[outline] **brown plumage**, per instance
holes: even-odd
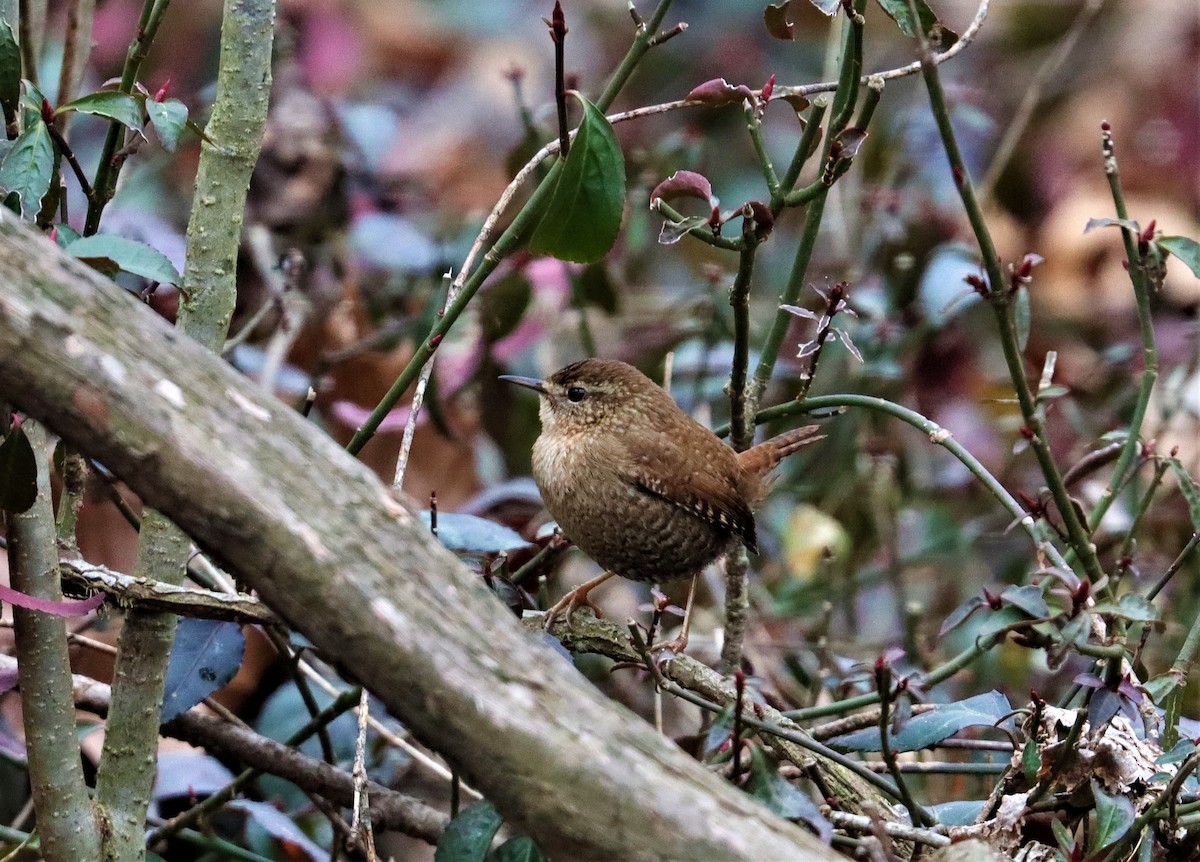
[[[769,486],[769,475],[782,458],[818,438],[816,425],[791,430],[739,454],[681,410],[663,389],[631,365],[618,361],[589,359],[566,366],[545,380],[508,377],[502,378],[538,391],[543,430],[533,448],[533,473],[547,508],[567,536],[598,563],[618,575],[652,583],[692,575],[729,550],[736,540],[757,553],[757,539],[752,508],[763,499]]]

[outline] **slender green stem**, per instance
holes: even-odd
[[[778,419],[807,414],[817,410],[839,407],[860,407],[887,414],[903,421],[924,432],[932,442],[943,447],[961,462],[993,495],[1020,524],[1039,549],[1053,564],[1066,567],[1063,557],[1054,545],[1044,523],[1033,518],[1021,505],[966,447],[962,446],[947,430],[913,410],[882,398],[853,394],[832,394],[805,399],[801,402],[789,402],[759,411],[755,418],[757,424]],[[717,428],[718,435],[727,432],[728,428]]]
[[[83,232],[85,236],[94,234],[98,229],[103,210],[114,194],[119,174],[124,161],[117,153],[124,136],[124,126],[115,121],[111,121],[101,153],[93,186],[95,193],[90,199]],[[135,36],[127,51],[118,91],[127,94],[131,93],[143,62],[166,12],[171,0],[145,0]]]
[[[753,217],[743,213],[742,239],[743,247],[739,256],[739,267],[728,299],[733,311],[734,331],[734,349],[728,393],[731,407],[731,441],[735,450],[741,452],[749,448],[753,440],[754,428],[753,414],[756,407],[754,396],[747,389],[750,343],[750,326],[749,297],[758,242],[755,237],[755,226]]]
[[[827,109],[827,104],[822,98],[814,101],[809,117],[805,124],[791,162],[780,181],[778,192],[772,196],[771,208],[776,217],[785,205],[785,197],[794,187],[805,164],[815,151],[820,140],[821,124]]]
[[[414,355],[366,420],[355,432],[346,448],[351,455],[358,454],[375,433],[385,417],[393,409],[420,374],[422,368],[431,358],[445,336],[457,321],[478,290],[503,259],[513,252],[539,219],[552,194],[563,164],[560,158],[551,168],[512,222],[496,241],[464,283],[457,297],[414,351]],[[655,32],[669,8],[673,0],[662,0],[648,21],[639,26],[632,45],[595,104],[602,111],[606,111],[652,43]]]
[[[743,251],[744,245],[741,239],[733,239],[716,234],[706,221],[688,230],[686,234],[714,247],[730,251]],[[654,209],[665,218],[671,221],[682,222],[686,217],[660,198],[656,198],[653,203]]]
[[[1155,467],[1154,474],[1145,491],[1142,495],[1134,512],[1119,553],[1119,557],[1123,559],[1132,551],[1136,533],[1151,505],[1169,468],[1169,463],[1165,460],[1160,460]]]
[[[1046,794],[1062,771],[1074,750],[1082,732],[1083,727],[1087,722],[1087,713],[1084,709],[1077,713],[1076,719],[1062,745],[1058,748],[1054,765],[1038,783],[1028,797],[1026,807],[1032,806]]]
[[[800,239],[787,284],[780,298],[780,305],[795,305],[804,284],[822,222],[829,186],[823,186],[809,203]],[[776,315],[761,350],[752,385],[755,402],[761,397],[771,378],[781,348],[793,318],[789,312],[779,310]]]
[[[756,105],[747,103],[744,108],[747,130],[754,148],[757,159],[770,195],[774,199],[780,193],[780,181],[766,148],[762,135],[761,120],[758,114]]]
[[[1145,260],[1138,250],[1138,239],[1131,230],[1122,226],[1121,231],[1138,315],[1142,347],[1143,368],[1138,396],[1131,419],[1127,438],[1115,465],[1108,485],[1088,517],[1088,529],[1094,531],[1115,500],[1124,477],[1133,464],[1138,452],[1140,435],[1153,389],[1158,376],[1158,362],[1151,310],[1150,291],[1145,272]],[[1111,131],[1105,126],[1102,136],[1106,175],[1117,217],[1124,220],[1129,218],[1122,191]]]
[[[862,40],[864,0],[855,0],[855,15],[848,16],[844,26],[843,49],[838,86],[831,109],[832,117],[823,147],[822,165],[828,163],[833,141],[851,120],[857,96],[862,66]],[[829,186],[822,182],[822,189],[815,191],[808,205],[802,232],[785,289],[780,298],[780,305],[795,304],[803,287],[823,217]],[[760,353],[752,387],[753,400],[756,404],[769,382],[792,319],[790,313],[780,310],[776,315]],[[797,158],[802,154],[798,147]],[[789,167],[788,176],[793,172]]]
[[[877,692],[880,696],[880,704],[878,725],[880,733],[881,756],[888,771],[891,775],[902,801],[908,810],[914,825],[924,827],[934,826],[936,821],[926,819],[929,815],[913,798],[898,764],[889,739],[890,709],[892,697],[890,668],[885,668],[877,671]]]
[[[193,824],[204,815],[215,811],[233,798],[240,789],[264,772],[260,769],[250,768],[243,771],[222,789],[207,797],[201,802],[155,829],[145,840],[146,845],[151,845]],[[357,687],[340,694],[323,710],[290,736],[284,743],[290,747],[296,747],[343,714],[358,705],[362,689]]]
[[[987,295],[997,319],[1000,338],[1007,367],[1014,386],[1024,423],[1031,433],[1030,444],[1066,528],[1070,544],[1082,561],[1090,581],[1099,582],[1104,576],[1089,533],[1066,488],[1047,441],[1043,419],[1026,377],[1024,362],[1011,312],[1011,294],[1007,289],[997,252],[956,139],[936,63],[924,32],[919,27],[917,32],[922,73],[934,115],[957,189],[980,249],[987,281]]]
[[[743,712],[741,719],[743,724],[792,743],[846,769],[894,799],[902,801],[900,792],[892,782],[872,771],[859,761],[850,758],[814,739],[806,733],[791,731],[774,723],[762,720],[753,715],[751,709]],[[636,626],[630,625],[632,642],[655,681],[656,686],[666,692],[689,702],[709,712],[720,713],[724,707],[665,678],[650,655],[645,641]],[[931,823],[933,818],[923,808],[922,813]]]
[[[41,850],[47,862],[73,862],[98,859],[100,839],[84,779],[77,732],[65,619],[37,610],[16,607],[12,609],[23,719],[28,755],[29,780],[41,841]],[[46,433],[41,424],[27,419],[23,426],[37,462],[37,496],[32,507],[23,513],[7,513],[7,537],[11,587],[33,597],[62,601],[50,483],[48,474]]]
[[[947,661],[920,677],[923,686],[927,688],[940,684],[971,664],[994,647],[1007,633],[1007,629],[978,639],[973,645]],[[785,716],[796,721],[813,720],[838,715],[842,715],[854,710],[874,705],[879,703],[879,692],[873,692],[816,707],[811,707],[783,712]]]
[[[1115,842],[1109,852],[1104,858],[1104,862],[1116,862],[1123,859],[1136,842],[1144,840],[1144,834],[1152,822],[1159,818],[1162,811],[1168,807],[1189,775],[1200,765],[1200,752],[1192,754],[1182,763],[1170,782],[1133,822],[1119,840]]]
[[[1194,532],[1175,560],[1163,575],[1147,593],[1146,597],[1148,601],[1153,601],[1172,579],[1181,569],[1187,558],[1200,544],[1200,532]]]

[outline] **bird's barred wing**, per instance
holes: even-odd
[[[753,515],[748,505],[737,493],[718,481],[703,475],[692,475],[684,487],[678,487],[679,483],[667,482],[649,470],[640,470],[632,477],[634,486],[640,491],[663,500],[713,525],[736,534],[751,551],[757,553],[756,531]]]

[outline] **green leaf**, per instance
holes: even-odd
[[[1031,738],[1025,744],[1022,751],[1022,771],[1027,784],[1031,787],[1036,786],[1041,766],[1041,757],[1035,740]]]
[[[80,233],[70,226],[64,223],[57,223],[52,226],[55,230],[55,239],[58,246],[64,250],[73,242],[80,238]]]
[[[584,109],[584,115],[560,172],[548,206],[529,243],[530,251],[573,262],[590,263],[600,259],[613,247],[621,225],[625,193],[625,167],[621,149],[610,125],[600,110],[583,97],[576,94]]]
[[[1022,352],[1026,349],[1031,327],[1031,303],[1028,289],[1019,289],[1016,294],[1013,310],[1013,320],[1019,348]]]
[[[487,862],[547,862],[547,858],[529,836],[519,836],[506,841],[493,852],[487,856]]]
[[[114,91],[101,91],[83,96],[59,107],[56,111],[56,115],[71,112],[90,114],[113,120],[139,132],[143,129],[142,111],[139,102],[134,96]]]
[[[1196,277],[1200,279],[1200,243],[1187,237],[1177,236],[1166,236],[1158,238],[1155,242],[1162,249],[1173,255],[1189,268]]]
[[[914,25],[908,0],[878,0],[880,6],[888,16],[896,22],[903,34],[911,38],[916,37],[918,31]],[[935,27],[940,26],[942,35],[939,47],[943,51],[959,40],[957,34],[941,25],[933,11],[924,0],[916,0],[917,11],[922,30],[927,37],[931,35]]]
[[[26,512],[33,504],[37,495],[37,461],[28,439],[22,428],[14,427],[5,437],[0,446],[0,510],[13,513]]]
[[[161,721],[167,723],[225,685],[234,677],[241,666],[245,647],[245,640],[240,625],[231,622],[190,618],[184,618],[179,624],[174,644],[169,655],[164,687]]]
[[[764,754],[759,746],[754,746],[750,748],[751,758],[750,775],[746,785],[747,792],[762,801],[773,812],[786,819],[800,821],[811,827],[823,840],[828,841],[832,833],[832,827],[809,795],[779,775],[777,765]]]
[[[166,256],[144,243],[122,237],[98,234],[76,240],[65,248],[68,253],[86,262],[94,268],[111,276],[119,270],[131,273],[157,282],[179,285],[181,276]]]
[[[146,112],[164,148],[170,152],[174,152],[177,146],[180,135],[188,120],[188,107],[178,99],[167,99],[160,102],[153,99],[146,99],[145,104]]]
[[[21,58],[16,35],[10,22],[0,19],[0,103],[6,123],[15,118],[16,109],[20,102]]]
[[[1180,490],[1188,505],[1194,531],[1200,531],[1200,487],[1179,459],[1172,457],[1167,460],[1176,475],[1180,486]]]
[[[1096,828],[1091,849],[1098,850],[1108,846],[1122,837],[1128,830],[1135,818],[1134,808],[1130,799],[1121,795],[1111,795],[1105,792],[1097,781],[1093,780],[1091,786],[1095,802],[1096,818]]]
[[[17,139],[0,164],[0,188],[7,194],[16,194],[20,201],[21,215],[30,220],[40,211],[42,199],[48,191],[54,171],[54,146],[45,123],[39,119],[29,124]]]
[[[434,862],[483,862],[492,841],[502,822],[501,817],[490,802],[483,800],[460,812],[447,826],[437,846]]]
[[[913,716],[897,734],[889,729],[889,747],[895,752],[914,751],[935,744],[968,727],[995,725],[1011,712],[1011,706],[1004,695],[995,690],[962,701],[939,705],[933,710]],[[831,745],[855,751],[881,751],[880,731],[876,726],[829,739]]]

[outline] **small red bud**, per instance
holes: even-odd
[[[58,230],[57,226],[52,226],[49,231],[47,235],[49,239],[53,242],[57,243],[58,237]]]
[[[1111,124],[1107,121],[1103,121],[1101,124],[1101,130],[1106,133],[1111,131]]]
[[[167,96],[171,80],[167,79],[162,86],[156,93],[154,96],[154,101],[158,102],[162,102]]]
[[[986,588],[983,589],[984,598],[991,610],[999,610],[1002,606],[1002,601],[999,595],[992,592]]]
[[[41,105],[41,116],[43,121],[48,124],[52,123],[55,118],[54,110],[53,108],[47,99],[43,98]]]
[[[965,180],[965,173],[961,167],[956,166],[952,169],[952,173],[955,185],[961,187]]]
[[[1173,446],[1168,455],[1173,458],[1177,457],[1179,450],[1179,446]]]
[[[1030,441],[1034,439],[1035,435],[1034,431],[1026,426],[1020,426],[1019,432],[1023,438]]]
[[[769,101],[772,95],[777,75],[773,74],[767,79],[760,92],[760,97],[763,102]]]
[[[436,334],[429,339],[428,344],[431,351],[437,349],[442,341],[444,336],[441,334]]]

